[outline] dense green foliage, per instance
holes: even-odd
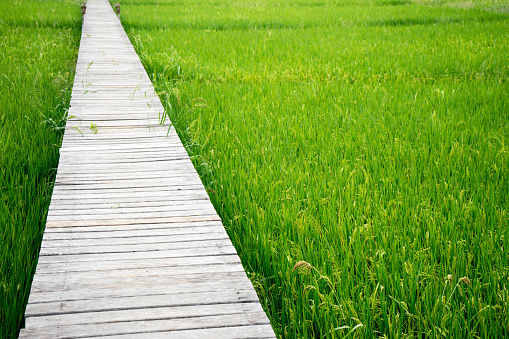
[[[52,180],[58,160],[58,149],[62,135],[61,129],[65,124],[65,110],[68,106],[73,80],[81,27],[81,18],[79,2],[72,0],[25,0],[21,1],[1,0],[0,5],[0,196],[0,338],[14,338],[22,321],[36,262],[52,188]]]
[[[286,338],[384,337],[503,337],[509,335],[509,257],[509,138],[509,6],[503,2],[356,0],[347,1],[289,0],[230,1],[212,0],[123,0],[121,19],[189,151],[254,284],[278,336]]]

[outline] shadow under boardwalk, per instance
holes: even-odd
[[[68,121],[60,153],[60,162],[37,267],[26,312],[26,328],[21,331],[20,338],[83,338],[87,337],[156,338],[274,338],[274,333],[261,307],[258,298],[187,154],[175,131],[167,139],[168,125],[159,125],[163,108],[141,63],[107,0],[88,0]]]

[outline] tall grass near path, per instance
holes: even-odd
[[[81,23],[79,2],[72,0],[24,1],[6,0],[0,2],[0,200],[0,338],[15,338],[21,325],[32,279],[35,269],[58,160],[58,151],[65,124],[66,109],[69,103],[79,42]]]
[[[279,337],[284,338],[402,337],[496,338],[509,336],[509,217],[509,55],[509,19],[506,2],[484,1],[285,1],[209,1],[123,0],[121,19],[159,93],[206,186]]]

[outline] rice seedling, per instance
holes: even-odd
[[[69,103],[81,26],[79,5],[77,1],[64,0],[42,1],[27,0],[21,1],[9,0],[0,2],[0,181],[0,338],[15,338],[22,321],[36,263],[52,189],[52,183],[58,160],[58,149],[65,124],[66,109]]]
[[[308,0],[212,1],[122,0],[122,21],[194,162],[227,229],[279,337],[286,338],[401,337],[503,337],[509,335],[509,296],[507,288],[509,249],[509,159],[507,148],[509,133],[509,19],[504,1],[326,1]]]

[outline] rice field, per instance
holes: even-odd
[[[232,239],[279,338],[413,338],[417,337],[490,338],[509,336],[509,214],[509,53],[509,4],[504,1],[349,0],[345,1],[297,0],[122,0],[121,20],[165,104],[167,114],[177,128]]]
[[[2,0],[0,4],[0,199],[0,338],[15,338],[20,325],[22,325],[24,312],[37,259],[58,160],[58,150],[65,125],[66,109],[69,103],[79,42],[81,26],[81,17],[78,0]]]

